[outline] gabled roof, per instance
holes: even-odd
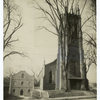
[[[26,73],[27,75],[32,77],[33,76],[29,74],[25,71],[21,71],[12,75],[13,76],[14,76],[21,73]]]
[[[46,66],[47,66],[58,61],[57,60],[56,58],[55,60],[45,65]]]

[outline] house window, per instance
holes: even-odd
[[[13,93],[15,93],[15,89],[13,89]]]
[[[49,83],[52,83],[52,71],[50,71],[49,74]]]
[[[76,75],[76,66],[74,66],[74,75]]]
[[[22,87],[24,83],[24,82],[22,80],[21,85]]]
[[[20,90],[20,95],[23,95],[23,89]]]
[[[24,78],[24,74],[22,72],[21,78]]]
[[[16,81],[14,81],[13,83],[14,87],[16,85]]]
[[[28,82],[28,86],[31,86],[31,82]]]
[[[30,89],[28,89],[28,93],[30,93]]]

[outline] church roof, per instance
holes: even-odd
[[[46,66],[50,65],[50,64],[58,62],[57,61],[57,59],[55,59],[55,60],[45,65]]]

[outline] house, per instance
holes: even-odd
[[[67,90],[85,90],[86,88],[85,79],[86,81],[86,66],[84,60],[83,39],[82,41],[82,37],[81,22],[81,17],[79,8],[78,7],[76,13],[68,13],[67,8],[66,7],[66,11],[67,13],[61,14],[62,19],[63,19],[61,24],[60,25],[61,28],[63,23],[63,27],[64,25],[66,29],[65,34],[63,30],[61,30],[60,38],[58,38],[58,52],[57,59],[50,63],[45,65],[45,64],[38,77],[39,77],[40,81],[40,88],[46,90],[59,90],[67,88]],[[63,66],[65,65],[66,67]],[[41,74],[42,73],[44,74]]]
[[[15,74],[10,76],[9,92],[9,94],[16,95],[17,96],[22,95],[26,96],[30,96],[32,91],[34,88],[34,76],[29,75],[26,71],[21,71]]]

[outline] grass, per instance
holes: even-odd
[[[90,89],[92,90],[88,90],[96,95],[97,95],[97,90],[96,89]]]
[[[97,83],[89,83],[89,91],[95,93],[93,94],[97,95]]]
[[[93,95],[93,93],[91,93],[88,91],[81,91],[73,90],[69,92],[66,92],[58,90],[47,90],[47,91],[49,94],[49,98],[63,97],[67,97],[76,96],[82,96]]]

